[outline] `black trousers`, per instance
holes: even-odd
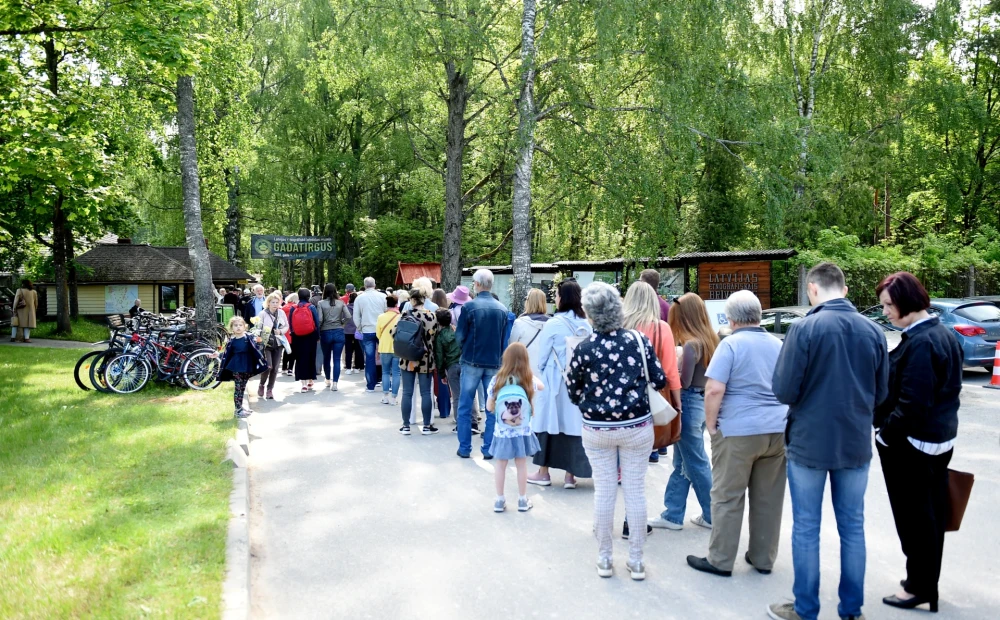
[[[911,594],[932,599],[938,599],[938,585],[941,569],[945,531],[949,509],[948,480],[948,466],[954,450],[935,456],[918,451],[905,438],[888,447],[876,442],[895,523],[903,552],[907,559],[906,566],[907,573],[905,590]]]
[[[345,334],[344,361],[344,368],[349,370],[353,368],[359,370],[364,369],[364,356],[361,343],[361,339],[352,334]]]

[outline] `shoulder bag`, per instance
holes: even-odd
[[[663,396],[653,386],[650,381],[647,361],[640,333],[636,330],[630,330],[637,343],[639,349],[640,359],[642,360],[644,377],[646,381],[646,389],[651,415],[652,413],[654,426],[668,426],[672,420],[677,417],[677,412]]]
[[[25,308],[27,304],[26,303],[25,296],[22,289],[18,289],[16,296],[19,298],[15,306],[15,310],[20,310]]]
[[[667,426],[654,426],[654,449],[665,448],[680,441],[682,428],[682,416],[676,415]],[[656,324],[654,337],[657,341],[654,345],[654,353],[660,341],[659,332],[661,325],[659,321]],[[680,363],[681,355],[678,353],[678,366]],[[676,347],[677,351],[682,351],[682,347]],[[675,351],[669,351],[665,353],[668,355]],[[664,362],[661,356],[661,364]]]

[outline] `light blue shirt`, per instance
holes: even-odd
[[[724,437],[754,435],[784,432],[788,407],[779,402],[772,392],[772,376],[782,345],[781,341],[760,328],[740,328],[719,344],[706,372],[706,376],[726,385],[718,420],[718,426]]]

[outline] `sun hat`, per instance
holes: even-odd
[[[447,296],[450,301],[458,305],[463,305],[470,300],[469,291],[467,287],[459,285],[455,289],[454,291]]]

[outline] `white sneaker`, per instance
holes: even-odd
[[[336,382],[332,382],[330,388],[333,391],[338,391],[338,383]]]
[[[380,402],[383,404],[388,404],[388,399],[384,394],[381,398]]]
[[[330,379],[326,379],[325,382],[326,387],[330,387],[332,382]]]
[[[683,524],[676,523],[666,520],[661,515],[653,519],[649,519],[647,523],[650,527],[662,529],[679,530],[683,529]]]
[[[391,401],[389,404],[392,406],[396,406],[398,405],[396,397],[391,397]]]
[[[689,520],[694,524],[710,530],[712,529],[712,524],[705,521],[703,515],[698,516]]]

